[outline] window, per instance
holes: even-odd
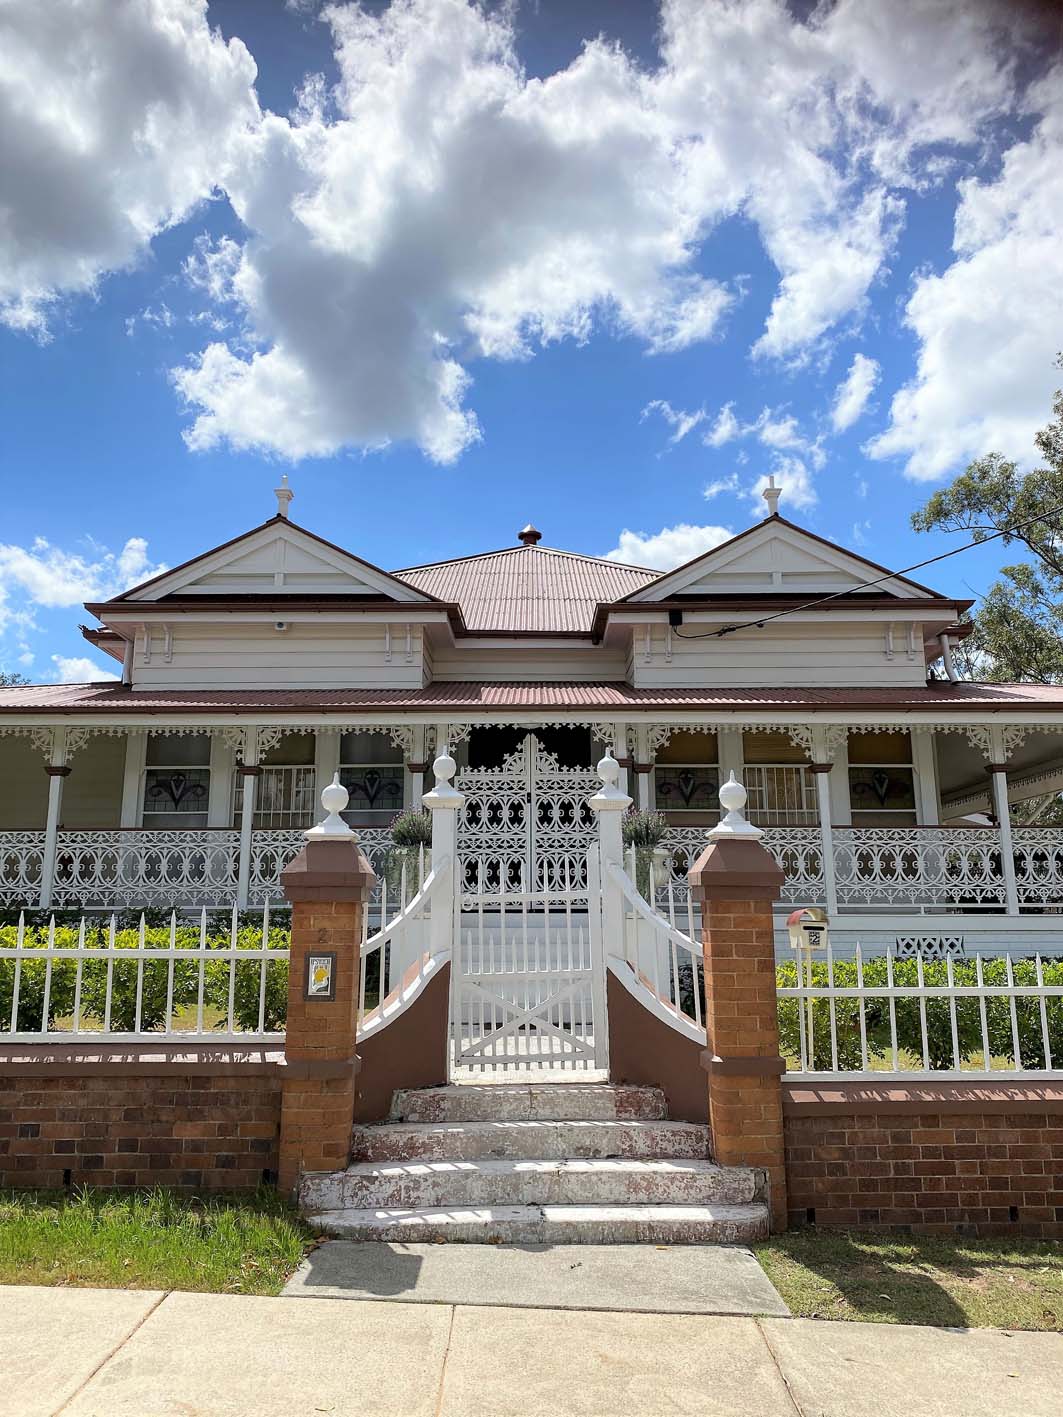
[[[716,821],[719,813],[718,791],[719,781],[717,740],[715,734],[676,732],[657,753],[654,768],[655,808],[668,814],[683,814],[682,820],[694,825]]]
[[[910,736],[906,731],[849,735],[849,785],[853,827],[866,827],[883,825],[914,826],[917,822]]]
[[[210,783],[210,740],[207,734],[181,735],[150,735],[147,741],[142,818],[143,827],[151,829],[180,829],[206,826]]]
[[[819,820],[818,805],[814,778],[803,750],[794,744],[786,732],[744,734],[744,771],[743,782],[748,794],[747,814],[750,821],[762,827],[818,825]]]
[[[255,793],[254,828],[260,830],[279,830],[304,829],[314,824],[316,798],[315,739],[313,734],[285,734],[277,745],[263,756],[260,772],[257,777]],[[238,773],[235,781],[233,823],[237,827],[242,820],[244,777]]]
[[[405,769],[402,751],[393,744],[387,732],[370,732],[343,733],[341,740],[340,759],[340,778],[350,795],[349,806],[343,817],[354,825],[385,825],[403,809],[405,794]]]

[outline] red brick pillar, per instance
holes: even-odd
[[[721,802],[731,809],[689,872],[690,887],[701,908],[705,977],[707,1048],[702,1061],[708,1073],[709,1113],[714,1158],[720,1164],[765,1168],[769,1173],[773,1230],[785,1230],[787,1222],[781,1083],[786,1061],[780,1056],[772,904],[779,896],[784,874],[759,840],[761,834],[739,815],[746,794],[738,783],[727,783],[720,791]]]
[[[293,904],[278,1184],[283,1194],[294,1191],[302,1173],[342,1168],[348,1163],[355,1097],[357,1012],[363,909],[376,877],[352,833],[335,829],[312,838],[280,875],[286,898]],[[326,788],[323,799],[336,788]]]

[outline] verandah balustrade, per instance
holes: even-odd
[[[1063,832],[1056,827],[1011,827],[1015,901],[1011,904],[999,832],[993,827],[918,827],[832,828],[834,873],[838,909],[1016,913],[1054,911],[1063,909]],[[50,906],[96,908],[153,905],[188,907],[229,905],[236,896],[239,873],[240,833],[225,829],[159,830],[113,829],[58,833]],[[768,827],[763,840],[786,874],[783,901],[803,905],[826,905],[823,840],[819,826]],[[0,906],[38,907],[45,873],[46,833],[38,831],[0,831]],[[279,873],[303,844],[302,830],[254,831],[251,835],[248,904],[280,899]],[[674,881],[682,887],[688,867],[705,843],[704,827],[672,828],[662,844],[672,851]],[[359,840],[379,876],[391,842],[387,827],[359,828]]]

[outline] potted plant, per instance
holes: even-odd
[[[423,851],[423,869],[425,877],[430,869],[430,852],[432,836],[431,815],[427,812],[413,807],[398,815],[390,825],[392,844],[385,857],[384,872],[389,900],[397,902],[401,892],[404,869],[407,901],[420,889],[422,882],[421,863]]]
[[[660,845],[668,830],[668,822],[661,812],[632,810],[625,814],[622,824],[624,847],[635,849],[636,885],[643,897],[649,899],[651,866],[655,886],[661,886],[667,882],[672,852]]]

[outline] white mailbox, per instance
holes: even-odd
[[[787,922],[790,944],[793,949],[809,951],[825,951],[828,943],[828,919],[825,911],[818,907],[796,909],[788,918]]]

